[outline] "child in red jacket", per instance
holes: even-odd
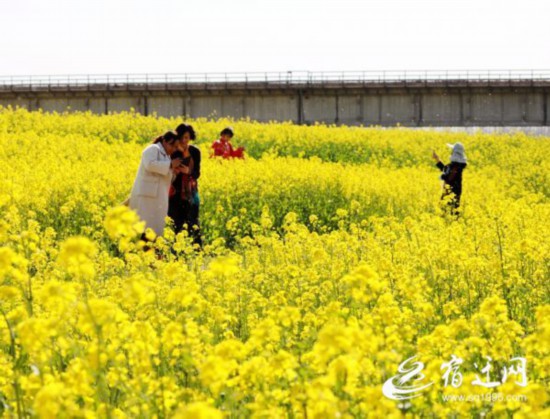
[[[234,132],[231,127],[227,127],[222,130],[220,134],[220,138],[213,143],[211,147],[213,150],[211,157],[215,157],[219,156],[225,158],[244,158],[244,148],[240,147],[234,150],[231,141],[232,137],[234,136]]]

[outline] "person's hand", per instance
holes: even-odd
[[[188,170],[189,170],[187,166],[186,166],[181,165],[173,169],[173,172],[176,174],[187,174]]]
[[[181,164],[182,160],[180,158],[176,158],[171,161],[171,168],[174,169],[178,168]]]
[[[440,160],[439,156],[437,155],[435,151],[432,151],[432,158],[437,162],[441,161]]]

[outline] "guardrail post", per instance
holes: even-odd
[[[303,91],[300,87],[298,90],[298,101],[297,105],[298,109],[297,108],[298,114],[297,123],[301,126],[304,122],[304,112],[303,95]]]
[[[548,114],[548,98],[549,92],[546,90],[544,90],[543,95],[543,124],[544,126],[548,126],[549,125]]]

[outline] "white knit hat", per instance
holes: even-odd
[[[448,147],[452,149],[452,153],[450,158],[451,162],[462,163],[466,163],[467,161],[463,144],[459,142],[458,142],[454,144],[447,144]]]

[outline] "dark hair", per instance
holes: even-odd
[[[162,142],[163,140],[170,144],[172,144],[176,141],[180,139],[176,133],[177,132],[171,131],[167,131],[162,135],[153,140],[153,143],[156,144]]]
[[[233,129],[230,127],[226,127],[221,131],[220,136],[227,135],[231,137],[235,136],[234,135]]]
[[[183,137],[185,133],[189,133],[191,141],[196,139],[196,134],[192,126],[184,123],[182,123],[175,129],[178,139],[184,138]]]

